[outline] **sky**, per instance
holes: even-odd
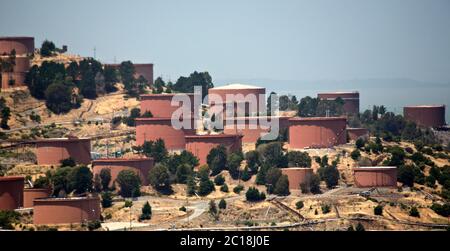
[[[59,1],[53,0],[0,0],[0,36],[22,35],[36,37],[36,48],[46,39],[54,41],[57,46],[68,45],[70,53],[93,57],[96,47],[96,58],[105,63],[120,62],[124,60],[131,60],[136,63],[155,63],[155,75],[174,81],[181,75],[185,76],[194,71],[208,71],[214,79],[328,80],[390,78],[406,78],[415,80],[450,84],[450,0],[316,0],[312,1],[292,0],[229,0],[225,1],[195,0],[134,1],[96,0]]]

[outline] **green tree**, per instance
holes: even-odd
[[[226,209],[227,205],[226,201],[223,199],[220,200],[218,205],[219,209]]]
[[[265,184],[267,188],[267,192],[270,194],[274,192],[275,187],[282,174],[281,170],[277,168],[270,168],[267,172],[265,178]]]
[[[161,191],[171,191],[171,187],[170,176],[168,169],[166,165],[161,163],[157,163],[150,171],[148,175],[148,179],[151,186],[152,185],[156,190]]]
[[[134,76],[135,74],[135,69],[133,63],[130,61],[125,61],[120,64],[119,69],[120,76],[123,83],[125,89],[129,95],[134,97],[135,96],[139,93],[136,85]]]
[[[272,142],[270,143],[269,143],[258,146],[257,151],[258,151],[261,162],[271,166],[272,167],[286,167],[288,163],[288,161],[281,144],[280,142]]]
[[[362,149],[364,146],[366,142],[363,138],[358,138],[355,143],[356,148],[358,149]]]
[[[148,201],[147,201],[142,208],[142,212],[139,218],[140,221],[146,220],[150,220],[152,215],[152,209]]]
[[[230,175],[233,179],[237,179],[239,178],[240,168],[241,163],[243,159],[242,153],[232,153],[228,156],[227,161],[227,168],[230,174]]]
[[[40,53],[41,56],[44,57],[48,57],[52,56],[56,49],[56,47],[54,43],[48,40],[44,40],[44,41],[41,46]]]
[[[168,152],[165,146],[165,142],[161,139],[157,139],[156,141],[145,141],[142,148],[144,153],[146,156],[154,158],[155,162],[161,162],[166,159],[167,159],[168,155]]]
[[[249,171],[248,167],[245,167],[243,171],[242,170],[241,178],[243,181],[247,181],[251,179],[251,175]]]
[[[76,166],[76,162],[75,159],[74,159],[71,157],[64,159],[60,161],[61,165],[61,167],[72,167]]]
[[[68,83],[55,82],[48,87],[45,91],[46,105],[48,109],[57,114],[61,114],[69,112],[73,108],[72,99],[72,89]]]
[[[415,174],[413,169],[411,166],[407,165],[408,166],[402,165],[398,167],[398,175],[397,180],[405,185],[410,186],[408,187],[413,187],[415,178]]]
[[[307,168],[311,167],[311,159],[308,153],[306,152],[295,151],[291,151],[287,153],[288,161],[288,166],[291,167],[303,167]]]
[[[303,208],[304,206],[304,202],[303,201],[300,201],[296,202],[296,208],[299,210]]]
[[[409,212],[409,214],[410,216],[420,218],[420,214],[417,208],[417,207],[412,206]]]
[[[207,156],[207,163],[212,173],[210,174],[214,176],[218,174],[227,167],[227,159],[228,157],[226,149],[223,145],[219,145],[211,150]]]
[[[328,188],[332,188],[336,186],[338,183],[339,177],[339,173],[338,169],[334,166],[328,166],[324,168],[324,181],[325,181]]]
[[[289,187],[288,175],[281,175],[279,179],[277,180],[274,191],[274,194],[282,196],[286,196],[290,194]]]
[[[374,206],[374,214],[377,215],[382,215],[383,213],[383,206],[379,205],[378,204],[375,208]]]
[[[311,179],[310,185],[310,189],[311,193],[315,194],[319,194],[321,193],[320,186],[320,179],[318,175],[314,174],[312,174]]]
[[[194,179],[192,175],[187,178],[187,189],[186,193],[187,191],[187,196],[192,196],[196,193],[197,187]]]
[[[357,149],[355,149],[355,150],[351,152],[351,158],[356,161],[360,159],[359,158],[361,157],[361,154],[359,150]]]
[[[118,78],[118,73],[115,67],[114,67],[107,65],[104,68],[103,72],[105,85],[105,90],[108,94],[109,93],[117,91],[117,87],[114,85],[119,81]]]
[[[220,174],[218,175],[214,178],[214,183],[218,186],[220,186],[224,184],[225,182],[225,178]]]
[[[179,166],[178,167],[176,173],[176,181],[181,184],[186,184],[188,177],[192,176],[193,172],[192,167],[188,164],[183,164]]]
[[[212,216],[216,216],[218,212],[216,204],[214,200],[211,200],[209,203],[209,212]]]
[[[255,174],[259,171],[258,170],[260,163],[259,159],[259,155],[257,151],[252,150],[252,151],[247,152],[245,155],[245,159],[250,172],[253,174]]]
[[[57,169],[53,175],[51,175],[50,179],[53,184],[54,189],[53,190],[54,195],[59,196],[60,193],[67,193],[71,192],[69,185],[68,176],[72,169],[72,167],[62,167]]]
[[[221,191],[225,193],[228,193],[229,192],[229,188],[228,188],[227,184],[224,183],[220,188],[220,192]]]
[[[108,208],[112,206],[112,193],[107,191],[108,192],[104,192],[101,194],[102,200],[102,207],[104,208]]]
[[[128,170],[124,170],[120,171],[115,181],[119,184],[120,188],[119,194],[123,197],[127,198],[132,197],[136,197],[140,196],[140,193],[141,181],[139,177],[134,171]]]
[[[200,72],[194,71],[196,72],[191,73],[189,77],[180,77],[173,86],[172,89],[177,92],[186,93],[193,93],[194,91],[194,86],[201,86],[202,90],[202,100],[207,95],[208,91],[209,88],[213,88],[214,84],[212,83],[212,79],[208,72]]]
[[[84,166],[79,166],[75,167],[72,167],[68,175],[68,186],[71,188],[69,189],[75,191],[75,193],[80,194],[87,192],[92,191],[93,181],[93,175],[91,171],[88,167]]]
[[[358,223],[356,227],[355,231],[365,231],[365,230],[364,226],[360,223]]]
[[[206,196],[215,190],[214,183],[209,179],[201,179],[200,182],[198,190],[198,194],[201,196]]]
[[[100,174],[99,175],[101,180],[102,188],[104,191],[108,190],[110,182],[111,182],[111,170],[108,168],[104,168],[100,170]]]
[[[246,195],[246,200],[252,202],[256,202],[260,201],[265,200],[266,197],[264,192],[259,192],[259,190],[258,189],[254,187],[251,187],[247,190]]]

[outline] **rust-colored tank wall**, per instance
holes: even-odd
[[[243,134],[242,143],[255,143],[261,137],[261,133],[266,133],[270,131],[269,129],[264,126],[260,125],[258,117],[239,117],[235,119],[235,123],[230,125],[225,125],[224,132],[226,134]],[[287,129],[289,125],[289,117],[279,117],[279,127],[280,133],[283,129]],[[245,123],[245,128],[241,129],[238,129],[238,123]],[[254,125],[252,124],[255,123],[257,127],[254,129],[249,125]],[[264,121],[268,118],[264,117]]]
[[[34,200],[34,209],[33,220],[34,224],[41,225],[66,224],[87,222],[88,221],[99,220],[101,212],[99,198],[94,197],[92,198],[74,198],[72,199],[68,198],[60,199],[56,198],[46,199],[38,199]]]
[[[418,125],[424,127],[440,127],[445,125],[445,106],[444,105],[440,106],[426,106],[408,107],[404,107],[404,116],[407,120],[415,122]]]
[[[148,185],[147,177],[150,170],[154,165],[154,160],[151,158],[143,158],[141,159],[100,159],[92,161],[94,175],[100,175],[101,170],[105,168],[111,170],[111,179],[110,186],[115,181],[119,173],[123,170],[131,170],[137,173],[139,176],[143,185]]]
[[[182,129],[178,130],[172,127],[171,120],[170,118],[140,118],[136,120],[136,145],[142,145],[146,141],[154,141],[158,139],[164,140],[166,148],[169,150],[181,150],[185,148],[185,135],[194,135],[196,130],[194,129]],[[194,121],[192,118],[192,123]]]
[[[296,190],[300,189],[300,184],[307,182],[310,178],[313,173],[313,169],[311,168],[297,168],[292,167],[290,168],[285,168],[281,169],[282,173],[283,174],[288,176],[289,184],[289,189],[293,189]]]
[[[24,202],[23,207],[25,208],[29,208],[33,207],[33,201],[36,199],[42,198],[46,198],[50,196],[52,192],[51,189],[47,188],[25,188],[24,191],[23,196],[24,194]]]
[[[153,64],[134,64],[135,72],[135,77],[137,78],[141,75],[147,80],[150,85],[153,85],[154,78],[153,75]]]
[[[25,83],[26,73],[27,72],[2,72],[1,75],[1,89],[7,89],[16,87],[25,86],[24,81]],[[11,86],[9,80],[12,79],[14,80],[14,84],[12,85]]]
[[[393,187],[397,186],[397,168],[385,168],[369,167],[367,168],[354,168],[354,182],[357,187]]]
[[[35,49],[34,44],[34,37],[0,37],[0,55],[6,54],[10,54],[10,53],[14,48],[16,52],[16,55],[29,54],[33,54]]]
[[[368,129],[364,128],[347,128],[348,138],[349,141],[355,141],[359,138],[366,138],[369,136],[369,132]]]
[[[207,164],[207,156],[212,149],[217,146],[221,145],[225,146],[230,153],[242,150],[242,135],[198,135],[196,136],[186,136],[186,150],[194,154],[199,160],[199,165]]]
[[[227,94],[231,94],[236,95],[240,94],[244,96],[245,97],[250,94],[252,94],[256,95],[257,107],[259,107],[260,98],[259,94],[264,94],[263,99],[264,103],[265,101],[265,88],[245,89],[218,89],[212,88],[208,90],[208,95],[217,95],[221,97],[222,101],[221,103],[228,103],[234,101],[232,100],[227,100],[226,97]],[[208,101],[210,105],[214,103],[213,100],[209,99]],[[248,109],[250,108],[246,108],[246,110]]]
[[[71,139],[67,140],[61,140],[47,141],[45,140],[36,142],[36,149],[37,163],[40,165],[59,165],[61,160],[71,157],[79,164],[88,164],[91,162],[91,158],[90,154],[91,150],[90,139]]]
[[[327,118],[293,118],[289,120],[290,125],[289,128],[289,146],[291,149],[314,148],[325,148],[347,143],[346,142],[346,119],[339,117],[331,117]]]
[[[22,177],[12,176],[10,177],[0,177],[0,210],[13,210],[19,208],[23,206],[23,200],[24,178]]]
[[[143,114],[147,111],[151,112],[155,118],[171,118],[174,111],[175,111],[184,104],[179,103],[179,106],[171,106],[171,102],[175,94],[148,94],[144,95],[140,95],[141,99],[140,106],[141,114]],[[191,102],[191,106],[190,111],[192,112],[191,115],[192,116],[194,111],[199,111],[199,107],[194,107],[194,94],[188,94],[190,98]]]
[[[339,97],[343,99],[345,103],[344,102],[343,108],[344,112],[348,114],[355,114],[359,113],[359,105],[360,107],[359,100],[359,93],[357,92],[341,93],[337,92],[339,93],[319,93],[318,96],[319,99],[324,99],[333,100]]]

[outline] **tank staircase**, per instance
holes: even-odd
[[[299,218],[299,219],[303,221],[306,220],[304,216],[302,215],[297,211],[288,206],[280,201],[275,197],[272,198],[267,200],[271,203],[277,207],[283,210],[287,211],[287,212],[292,214]]]

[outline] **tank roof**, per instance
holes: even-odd
[[[319,121],[336,120],[346,120],[346,117],[293,117],[288,120],[290,121]]]
[[[373,171],[380,170],[393,169],[397,169],[397,167],[393,166],[366,166],[362,167],[356,167],[352,169],[357,171],[359,170],[362,171]]]
[[[1,35],[0,40],[10,40],[25,39],[34,39],[34,37],[28,36],[2,36]]]
[[[89,138],[82,138],[71,137],[67,138],[46,138],[34,140],[31,142],[37,142],[35,143],[44,142],[62,142],[83,141],[92,140]]]
[[[94,199],[96,200],[100,198],[96,197],[67,197],[61,198],[53,197],[50,197],[46,198],[38,198],[33,200],[36,201],[47,202],[54,201],[69,201],[86,200],[90,200]]]
[[[243,137],[243,135],[239,134],[207,134],[203,135],[186,135],[185,138],[188,139],[194,139],[211,138],[228,138]]]
[[[26,179],[22,176],[3,176],[1,177],[0,178],[0,182],[3,181],[20,181],[20,180],[24,181]]]
[[[309,167],[310,168],[306,167],[287,167],[283,168],[280,169],[284,170],[313,170],[313,168]]]
[[[196,95],[193,93],[162,93],[160,94],[141,94],[140,97],[169,97],[181,94],[190,95],[188,96]]]
[[[359,92],[357,91],[337,91],[335,92],[321,92],[317,94],[359,94]]]
[[[95,162],[123,162],[140,161],[144,161],[153,160],[153,158],[148,157],[145,157],[141,158],[102,158],[91,161],[94,163]]]
[[[251,85],[236,83],[232,84],[230,84],[223,86],[211,88],[213,90],[231,90],[248,89],[265,89],[264,87],[260,87]]]
[[[170,117],[153,117],[149,118],[135,118],[135,121],[171,121],[172,118]],[[182,119],[187,119],[194,120],[194,118],[192,117],[186,117],[188,118],[184,118]]]
[[[441,108],[446,106],[442,104],[440,105],[412,105],[406,106],[403,108]]]
[[[361,128],[363,127],[359,128],[352,128],[348,127],[345,129],[350,130],[369,130],[366,128]]]

